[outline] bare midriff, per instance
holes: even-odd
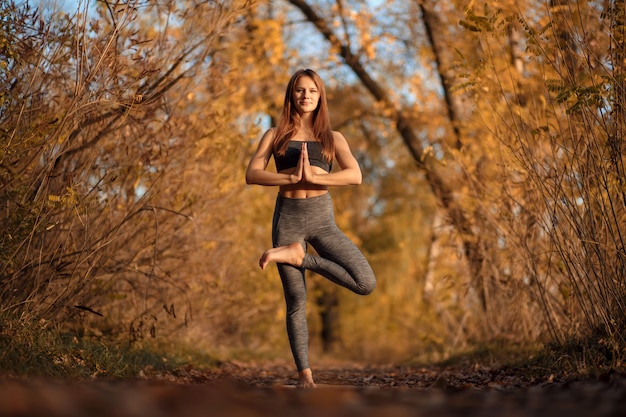
[[[279,191],[281,195],[286,198],[300,199],[316,197],[328,193],[328,187],[324,185],[297,183],[295,184],[285,185],[280,187]],[[311,166],[312,170],[317,174],[328,174],[325,170],[319,167]],[[290,168],[279,172],[281,173],[290,174],[294,173],[296,168]]]

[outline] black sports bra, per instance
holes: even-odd
[[[289,141],[287,148],[284,155],[280,156],[276,153],[274,153],[274,157],[277,171],[282,171],[286,169],[292,168],[297,166],[301,152],[302,141]],[[330,172],[332,168],[332,161],[330,162],[325,159],[322,153],[322,146],[321,142],[313,141],[304,141],[307,143],[307,147],[310,164],[313,166],[317,166],[325,170],[326,172]]]

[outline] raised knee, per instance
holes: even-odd
[[[357,294],[362,295],[368,295],[372,293],[376,287],[376,281],[375,279],[370,282],[366,284],[364,284],[359,287],[359,291],[357,291]]]

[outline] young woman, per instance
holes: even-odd
[[[273,247],[262,254],[258,264],[263,269],[272,262],[277,264],[284,291],[287,311],[287,330],[291,348],[298,371],[299,387],[316,387],[308,361],[308,331],[305,312],[306,298],[305,270],[310,270],[358,294],[366,295],[372,292],[376,285],[376,278],[368,262],[356,246],[340,231],[335,222],[332,201],[328,191],[329,186],[361,184],[362,178],[361,170],[343,134],[331,130],[325,88],[320,76],[310,69],[296,71],[287,86],[281,118],[279,125],[266,131],[249,163],[246,174],[246,183],[279,187],[273,219],[272,230]],[[266,170],[271,157],[275,160],[276,172]],[[307,243],[314,248],[318,255],[307,254]],[[338,162],[340,170],[331,171],[333,160]]]

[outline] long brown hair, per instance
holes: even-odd
[[[318,105],[313,114],[313,131],[315,138],[321,142],[322,146],[322,154],[328,161],[332,161],[334,157],[335,149],[330,120],[324,83],[319,75],[314,71],[310,69],[301,69],[292,75],[286,89],[281,118],[274,137],[274,151],[281,156],[285,154],[290,139],[295,136],[301,123],[301,117],[294,102],[294,92],[295,86],[300,77],[307,76],[311,78],[316,85],[320,95]]]

